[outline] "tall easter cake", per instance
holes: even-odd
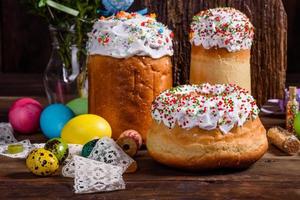
[[[148,129],[151,124],[151,104],[155,97],[162,91],[172,87],[172,65],[170,56],[173,55],[172,39],[173,33],[164,25],[156,21],[154,14],[145,16],[135,13],[120,12],[114,16],[107,18],[101,18],[95,23],[90,36],[88,64],[89,84],[89,112],[103,117],[111,124],[113,138],[117,139],[122,132],[128,129],[133,129],[139,132],[145,141]]]
[[[251,82],[250,65],[251,47],[254,35],[254,28],[253,26],[245,14],[233,8],[218,8],[206,10],[201,12],[194,17],[191,26],[190,38],[192,45],[191,59],[190,78],[190,83],[194,84],[205,83],[207,82],[212,84],[223,83],[229,83],[236,84],[246,89],[251,92]]]

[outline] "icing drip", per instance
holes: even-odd
[[[238,86],[230,84],[223,84],[211,85],[207,83],[206,84],[196,85],[183,85],[164,91],[156,98],[152,104],[152,118],[160,123],[163,122],[168,128],[174,128],[177,121],[178,126],[185,129],[189,129],[196,127],[207,130],[212,130],[218,128],[225,134],[229,132],[235,125],[241,126],[248,120],[258,117],[259,110],[254,99],[246,90],[241,88]]]
[[[136,13],[127,13],[122,11],[114,16],[107,18],[102,17],[94,24],[92,32],[88,34],[90,38],[88,46],[89,54],[97,54],[119,58],[125,58],[137,55],[138,56],[149,56],[153,58],[160,58],[164,56],[173,56],[173,50],[172,43],[173,33],[168,28],[161,23],[157,22],[155,18],[155,13],[148,16],[144,16]]]
[[[194,16],[193,21],[191,24],[191,31],[190,33],[191,43],[197,46],[202,45],[205,49],[209,49],[213,47],[226,48],[229,52],[233,52],[241,50],[250,49],[251,47],[254,35],[254,28],[253,26],[245,14],[233,8],[216,8],[200,12],[199,15]]]

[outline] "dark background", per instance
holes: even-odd
[[[0,70],[0,96],[11,95],[15,95],[17,88],[22,87],[22,83],[27,84],[26,94],[24,89],[24,95],[37,95],[43,92],[40,73],[42,73],[48,61],[51,50],[51,46],[49,40],[48,27],[47,23],[40,18],[29,14],[25,8],[20,4],[20,0],[0,0]],[[300,85],[300,69],[298,57],[300,57],[300,19],[298,19],[300,16],[300,0],[283,0],[288,16],[289,24],[288,35],[288,60],[287,81],[287,85],[295,84]],[[21,90],[17,95],[23,95]]]

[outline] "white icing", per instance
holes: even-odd
[[[253,39],[254,35],[254,28],[253,26],[245,14],[235,9],[231,8],[216,8],[200,12],[199,15],[194,16],[193,21],[191,24],[191,41],[194,45],[198,46],[202,45],[205,49],[209,49],[213,47],[226,48],[230,52],[235,52],[240,50],[251,49]]]
[[[173,54],[172,39],[173,33],[165,26],[161,23],[157,22],[155,18],[149,16],[145,16],[135,13],[129,13],[121,12],[109,18],[101,18],[94,24],[92,32],[89,35],[90,39],[88,47],[89,54],[97,54],[119,58],[126,58],[137,55],[138,56],[149,56],[156,59],[165,56],[172,56]]]
[[[245,90],[235,85],[225,84],[212,85],[208,84],[194,85],[182,85],[163,92],[155,99],[152,105],[152,117],[158,122],[163,123],[170,128],[174,128],[177,123],[181,128],[188,129],[196,127],[206,130],[212,130],[218,128],[225,134],[229,132],[235,125],[242,126],[248,119],[254,119],[258,116],[259,110],[253,97]]]

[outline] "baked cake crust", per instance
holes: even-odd
[[[204,170],[220,168],[244,168],[248,167],[262,157],[267,150],[268,146],[266,135],[266,131],[258,117],[254,120],[248,120],[242,127],[235,127],[228,133],[224,134],[218,129],[208,131],[195,127],[189,130],[180,128],[176,125],[172,130],[162,123],[157,123],[154,119],[148,133],[147,146],[150,156],[160,163],[173,167],[194,170]]]
[[[112,138],[117,139],[122,132],[129,129],[133,129],[139,132],[145,141],[147,132],[151,124],[151,103],[157,95],[164,90],[172,87],[172,68],[171,59],[168,55],[159,59],[154,59],[149,57],[135,56],[125,59],[121,59],[99,55],[91,55],[88,60],[89,80],[89,113],[100,115],[108,121],[112,128]]]

